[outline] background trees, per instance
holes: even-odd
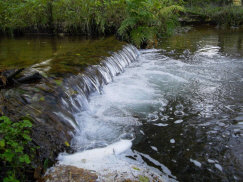
[[[233,0],[146,0],[0,0],[0,32],[12,35],[18,33],[24,33],[28,32],[35,33],[48,33],[52,34],[59,33],[63,33],[89,35],[100,35],[115,34],[122,39],[129,41],[138,46],[156,41],[159,37],[172,34],[175,27],[179,25],[178,20],[179,15],[187,16],[187,12],[197,14],[204,17],[208,17],[213,23],[217,24],[240,25],[243,21],[243,7],[231,7]]]

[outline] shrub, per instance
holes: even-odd
[[[31,122],[27,120],[16,122],[12,122],[7,116],[2,116],[0,119],[0,149],[1,169],[6,170],[0,172],[4,182],[16,182],[20,180],[24,180],[25,178],[24,173],[26,169],[31,167],[31,160],[36,149],[30,145],[31,140],[30,134],[30,130],[32,126]],[[1,180],[1,176],[0,179]]]
[[[95,35],[111,33],[118,33],[125,40],[130,41],[139,47],[143,43],[153,42],[158,36],[170,34],[173,32],[173,28],[177,25],[177,15],[179,11],[182,11],[182,0],[57,0],[27,0],[23,1],[15,0],[0,1],[0,29],[4,32],[8,32],[12,33],[16,30],[26,32],[41,32],[41,31],[53,33],[58,32],[83,34],[88,35]]]
[[[229,6],[220,7],[214,6],[195,7],[190,8],[187,10],[188,12],[200,15],[204,17],[208,17],[210,20],[212,22],[216,24],[223,25],[234,26],[238,26],[243,23],[243,7],[238,7],[229,5]]]
[[[156,41],[159,36],[163,35],[167,35],[172,33],[174,28],[178,23],[177,16],[180,11],[184,11],[183,7],[171,0],[126,0],[126,9],[127,15],[125,19],[118,30],[119,35],[125,40],[129,40],[137,46],[139,47],[143,44],[146,44],[150,42]]]

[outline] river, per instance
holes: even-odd
[[[75,100],[70,103],[79,110],[74,113],[75,120],[79,123],[71,145],[77,153],[71,154],[59,154],[59,164],[67,164],[98,171],[102,173],[109,170],[130,173],[133,165],[148,169],[163,176],[165,180],[192,181],[241,181],[243,177],[243,58],[243,29],[231,29],[227,30],[205,26],[194,28],[188,32],[175,35],[169,38],[162,39],[159,45],[152,49],[138,50],[132,46],[126,45],[111,38],[99,40],[80,40],[76,38],[71,40],[65,38],[61,41],[49,38],[27,39],[16,40],[0,39],[0,66],[11,67],[18,65],[29,66],[48,59],[52,60],[47,74],[60,76],[65,73],[72,74],[84,70],[80,62],[86,65],[98,64],[98,60],[103,60],[101,65],[92,67],[76,77],[81,77],[86,86],[86,90],[92,90],[91,94],[87,96],[82,90]],[[79,91],[78,87],[71,79],[66,86]],[[27,50],[19,47],[19,41],[24,42],[24,46],[30,46]],[[23,57],[13,53],[22,49]],[[68,104],[63,98],[63,105]],[[33,46],[39,47],[35,50]],[[63,50],[62,46],[67,46]]]

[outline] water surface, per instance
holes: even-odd
[[[242,181],[243,177],[243,132],[243,33],[242,29],[233,29],[225,30],[205,26],[203,27],[196,27],[187,33],[173,36],[167,39],[163,39],[156,49],[138,50],[126,48],[116,54],[106,62],[102,64],[105,68],[95,67],[102,72],[87,71],[81,76],[88,86],[80,89],[92,89],[97,90],[87,97],[78,90],[78,83],[70,81],[68,86],[74,88],[79,95],[71,102],[76,108],[78,101],[83,108],[73,114],[79,124],[76,134],[72,142],[72,147],[78,152],[73,155],[62,154],[59,158],[61,163],[67,164],[72,163],[77,166],[85,167],[91,169],[102,169],[111,168],[123,170],[130,170],[125,167],[131,164],[139,164],[157,172],[179,181]],[[83,70],[82,65],[96,64],[114,51],[121,50],[123,44],[112,38],[100,40],[84,40],[64,38],[60,40],[51,38],[46,39],[40,38],[32,40],[24,38],[19,40],[0,39],[0,63],[2,67],[29,66],[50,59],[51,69],[47,72],[57,74],[64,72],[77,73]],[[102,151],[101,155],[97,155],[96,151]],[[95,161],[89,155],[95,155]],[[53,40],[57,46],[52,46]],[[104,85],[99,85],[100,81]]]
[[[67,73],[78,73],[88,66],[88,65],[97,64],[102,58],[110,55],[110,53],[116,51],[120,49],[124,43],[117,40],[113,37],[94,39],[87,39],[83,37],[55,37],[43,35],[44,36],[38,36],[27,36],[14,38],[0,37],[0,69],[23,68],[27,67],[47,61],[51,69],[46,72],[48,75],[53,74],[55,75]]]
[[[181,181],[241,181],[243,168],[242,122],[243,118],[243,87],[242,83],[243,79],[243,32],[239,29],[222,30],[210,27],[196,28],[185,34],[176,35],[168,39],[163,40],[159,46],[155,49],[140,50],[138,58],[116,76],[112,82],[102,88],[101,94],[96,92],[91,95],[86,111],[76,114],[76,118],[79,123],[80,130],[75,137],[72,144],[75,149],[82,152],[76,155],[83,158],[88,154],[81,151],[103,147],[105,151],[111,151],[113,145],[118,145],[118,148],[113,148],[114,151],[119,149],[119,143],[124,150],[123,139],[131,140],[133,144],[129,151],[130,144],[123,156],[146,166],[150,166],[161,171],[163,175]],[[74,155],[60,157],[61,163],[70,164],[74,161],[76,166],[97,170],[101,162],[92,161],[86,163],[80,162]],[[104,160],[102,156],[102,170],[112,168],[116,169],[117,165],[121,165],[120,171],[125,168],[123,163],[119,159],[115,165],[112,160]],[[118,66],[114,65],[109,70],[113,70]],[[122,61],[117,57],[116,62]]]

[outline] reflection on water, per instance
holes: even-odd
[[[57,74],[69,72],[74,73],[80,72],[86,65],[96,64],[100,61],[101,57],[109,56],[111,51],[116,51],[120,49],[124,43],[117,40],[113,37],[96,39],[92,40],[78,37],[58,37],[38,36],[40,37],[32,36],[26,36],[28,37],[12,38],[0,37],[0,68],[8,68],[25,67],[29,66],[43,62],[47,60],[51,60],[48,66],[51,66],[51,70],[49,70],[48,74]]]
[[[164,49],[168,55],[173,55],[175,57],[185,58],[199,49],[207,45],[215,46],[219,46],[219,53],[226,55],[233,55],[239,57],[243,57],[243,37],[242,33],[243,31],[243,27],[235,29],[227,29],[213,28],[210,26],[200,26],[194,28],[186,34],[179,34],[169,38],[165,38],[158,47]]]

